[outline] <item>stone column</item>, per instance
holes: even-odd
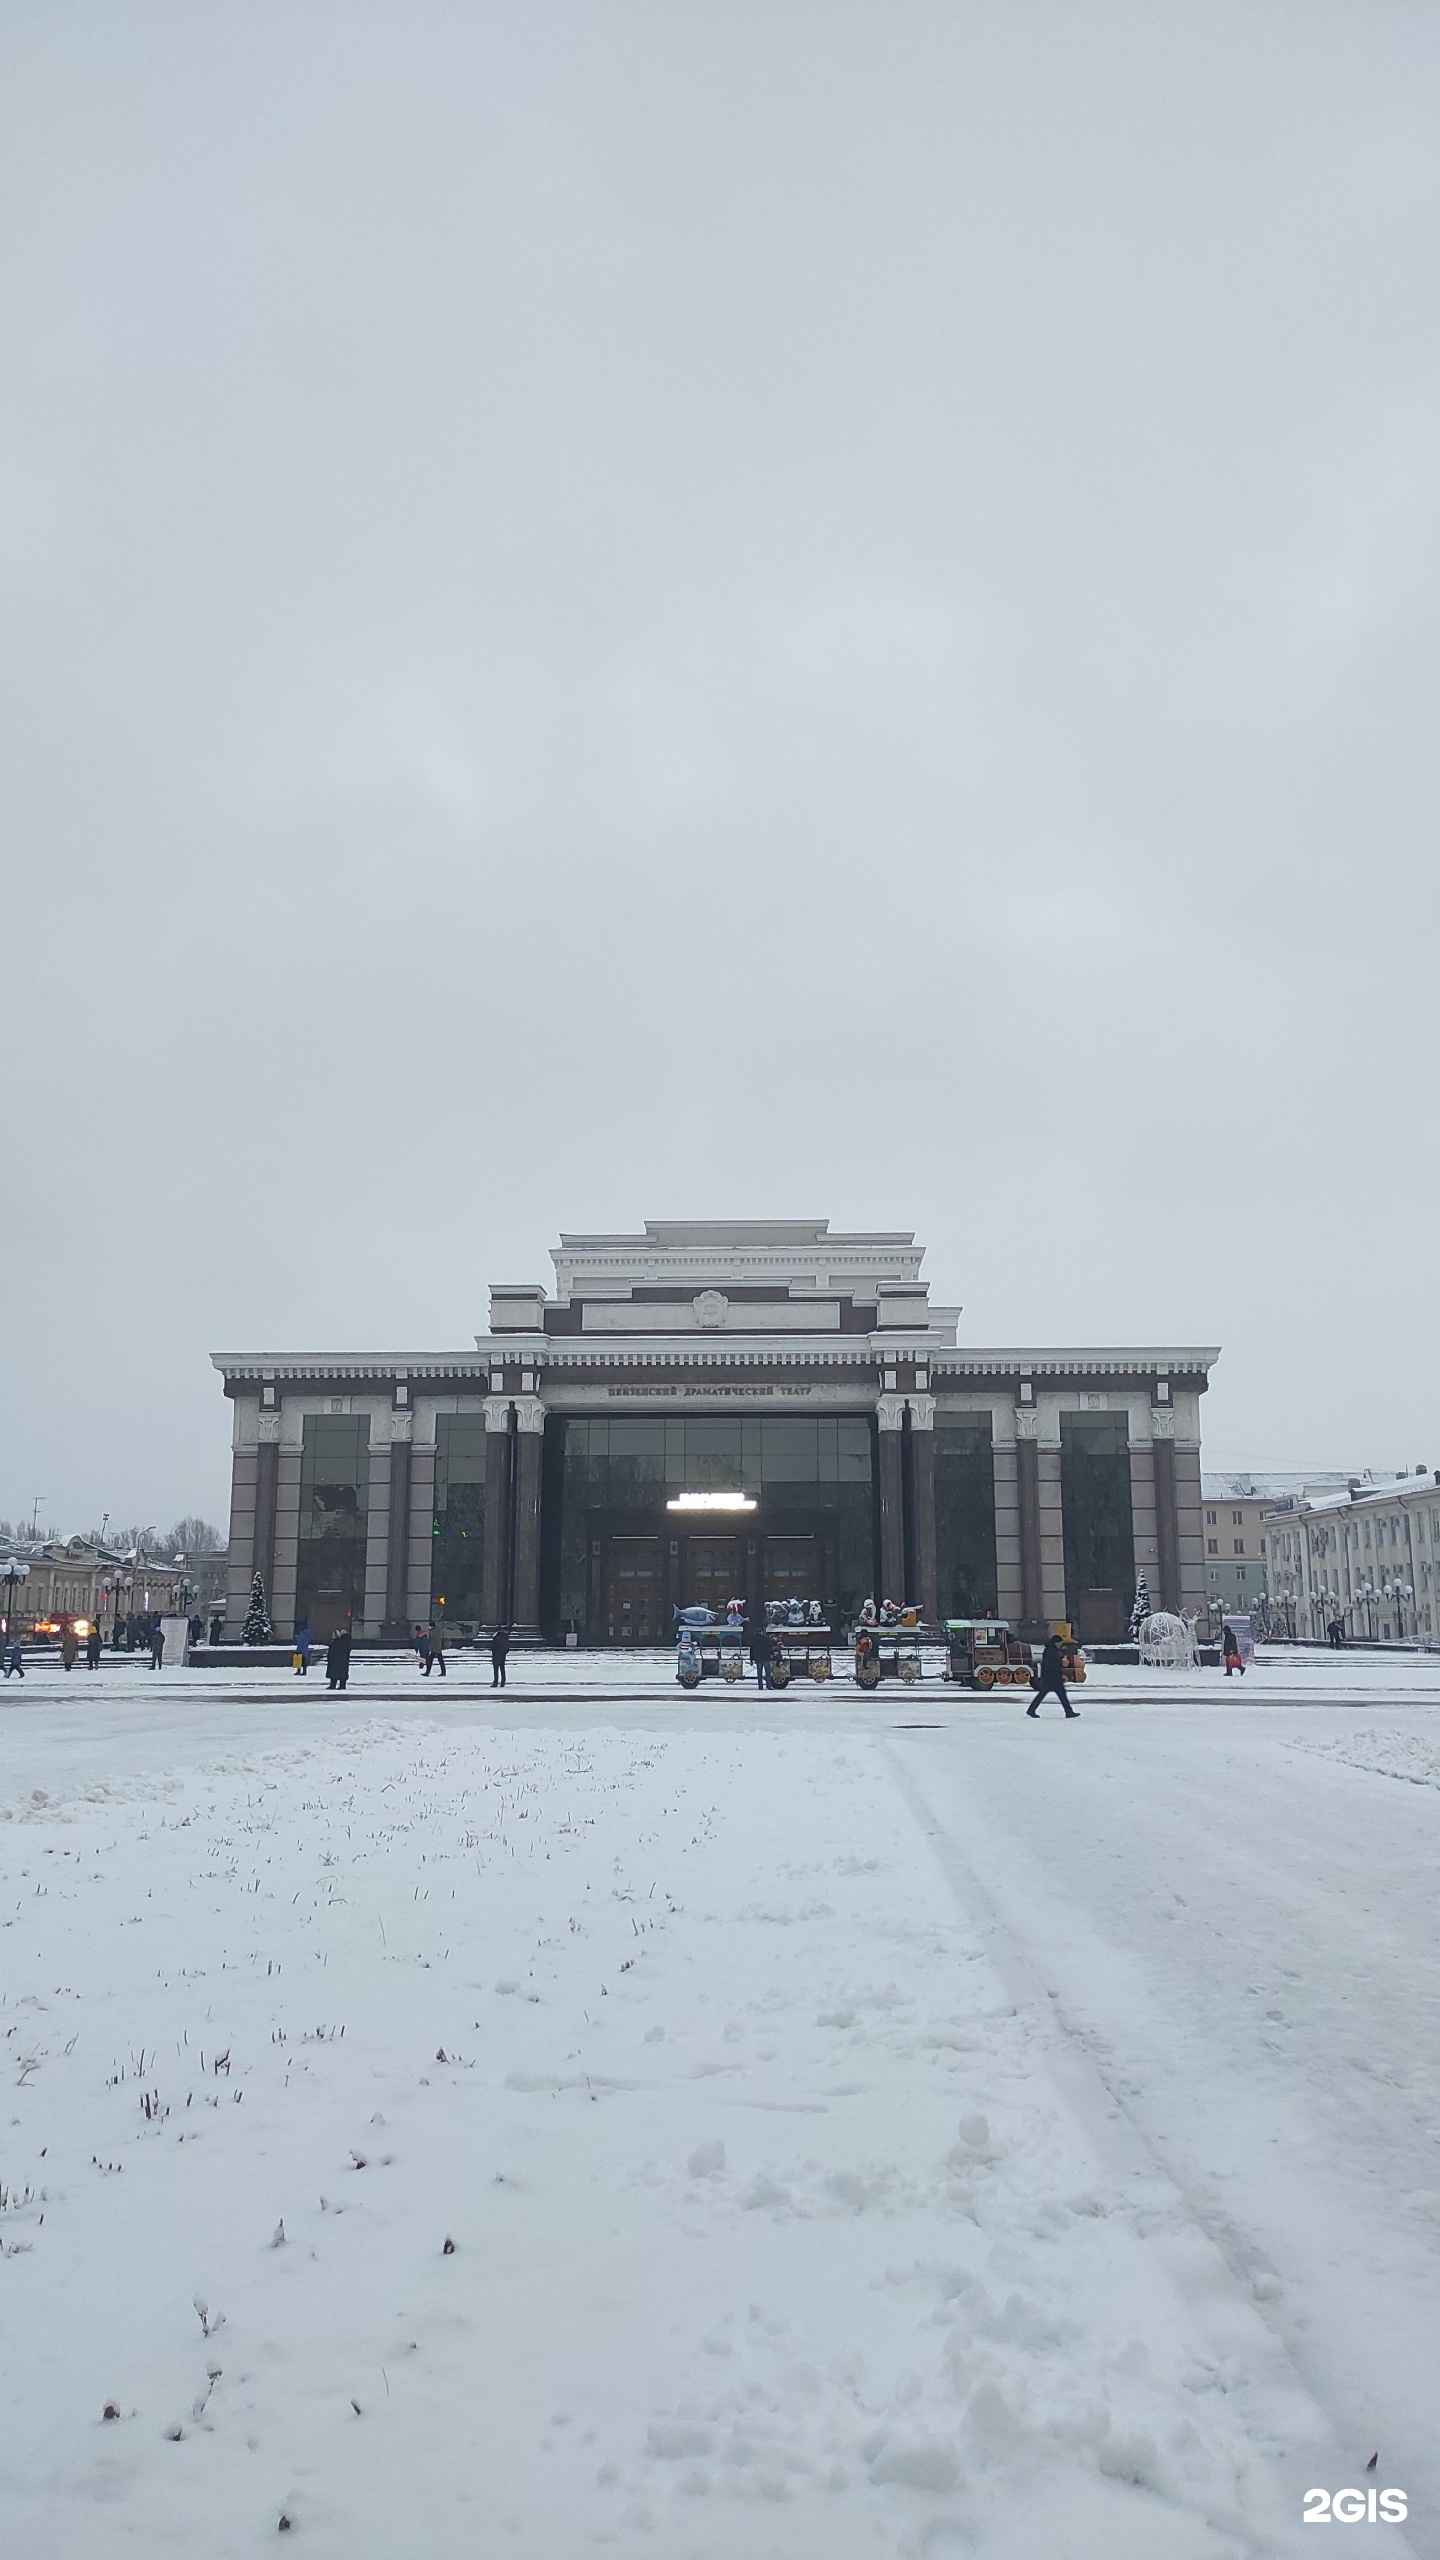
[[[232,1489],[227,1557],[226,1632],[233,1640],[241,1633],[248,1604],[254,1567],[256,1496],[258,1457],[256,1449],[235,1448],[232,1461]]]
[[[255,1505],[251,1576],[257,1571],[262,1575],[268,1609],[273,1599],[277,1485],[279,1452],[278,1441],[278,1417],[261,1416],[260,1425],[261,1436],[256,1450]],[[249,1589],[247,1585],[246,1602],[248,1607]]]
[[[511,1622],[510,1523],[511,1468],[510,1401],[502,1397],[485,1398],[486,1450],[485,1517],[483,1572],[483,1617],[486,1630]]]
[[[911,1394],[908,1399],[911,1429],[908,1437],[911,1467],[911,1515],[914,1544],[907,1595],[918,1603],[923,1620],[934,1625],[939,1610],[935,1498],[935,1443],[934,1430],[935,1398],[933,1394]]]
[[[1013,1439],[1008,1442],[998,1437],[998,1427],[992,1441],[992,1460],[996,1558],[996,1605],[998,1615],[1015,1625],[1023,1617],[1022,1548],[1016,1449]]]
[[[1199,1447],[1178,1433],[1172,1443],[1179,1607],[1199,1613],[1205,1602],[1206,1582],[1201,1455]]]
[[[433,1415],[421,1425],[431,1431],[431,1438],[413,1437],[411,1447],[407,1557],[407,1622],[429,1626],[432,1612],[433,1594],[436,1450]]]
[[[1181,1605],[1181,1588],[1175,1470],[1175,1449],[1172,1437],[1160,1436],[1153,1439],[1151,1455],[1154,1479],[1157,1564],[1159,1586],[1158,1603],[1165,1611],[1178,1612]]]
[[[1023,1407],[1016,1411],[1017,1442],[1015,1451],[1020,1532],[1020,1618],[1022,1629],[1033,1630],[1042,1626],[1044,1617],[1041,1553],[1038,1430],[1038,1415]]]
[[[1143,1441],[1131,1438],[1129,1450],[1132,1513],[1133,1569],[1137,1584],[1143,1571],[1153,1607],[1173,1605],[1162,1597],[1162,1573],[1156,1513],[1156,1471],[1148,1432]],[[1131,1430],[1136,1428],[1132,1417]]]
[[[277,1454],[273,1549],[273,1584],[269,1587],[271,1615],[276,1635],[293,1635],[297,1593],[298,1535],[304,1423],[298,1415],[294,1422],[295,1438],[287,1447],[283,1429]]]
[[[515,1399],[516,1431],[515,1451],[516,1471],[513,1593],[514,1631],[518,1637],[538,1640],[542,1465],[545,1406],[539,1395],[523,1395]]]
[[[881,1590],[876,1599],[889,1598],[901,1604],[905,1597],[902,1443],[905,1396],[887,1393],[877,1399],[879,1463]]]
[[[410,1417],[404,1418],[404,1438],[393,1437],[390,1446],[384,1618],[384,1633],[391,1638],[406,1638],[410,1632],[408,1613],[409,1518],[411,1491],[411,1468]],[[392,1417],[392,1435],[397,1431],[401,1417]]]

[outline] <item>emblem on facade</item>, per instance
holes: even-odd
[[[723,1293],[714,1289],[705,1289],[694,1298],[693,1305],[697,1321],[702,1328],[713,1329],[722,1328],[728,1315],[729,1301]]]

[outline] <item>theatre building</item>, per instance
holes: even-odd
[[[553,1255],[555,1286],[492,1286],[489,1329],[465,1352],[215,1355],[234,1412],[228,1635],[238,1637],[258,1568],[276,1627],[392,1638],[437,1619],[458,1636],[509,1623],[519,1636],[609,1645],[668,1641],[674,1607],[743,1595],[753,1616],[768,1598],[815,1599],[837,1629],[872,1595],[916,1603],[927,1618],[997,1612],[1032,1634],[1066,1618],[1093,1642],[1123,1634],[1141,1571],[1156,1605],[1199,1609],[1206,1595],[1198,1417],[1213,1349],[993,1350],[960,1343],[958,1308],[933,1306],[910,1233],[832,1233],[826,1221],[648,1222],[642,1235],[565,1235]]]

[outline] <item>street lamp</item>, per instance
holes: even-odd
[[[18,1585],[29,1577],[29,1566],[13,1556],[7,1560],[4,1576],[6,1599],[4,1633],[8,1644],[13,1636],[14,1626],[15,1598]]]
[[[1406,1603],[1413,1601],[1413,1588],[1397,1578],[1383,1585],[1382,1597],[1394,1606],[1397,1625],[1397,1639],[1402,1643],[1405,1639],[1404,1612]]]

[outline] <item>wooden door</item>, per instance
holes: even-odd
[[[606,1557],[606,1640],[615,1643],[653,1644],[661,1641],[661,1550],[658,1538],[611,1538]]]
[[[685,1565],[685,1605],[706,1604],[723,1616],[729,1599],[744,1592],[743,1565],[740,1540],[736,1537],[703,1538],[691,1537],[687,1542]]]
[[[819,1540],[813,1536],[770,1536],[764,1540],[764,1599],[776,1601],[798,1599],[807,1604],[813,1599],[823,1601]]]

